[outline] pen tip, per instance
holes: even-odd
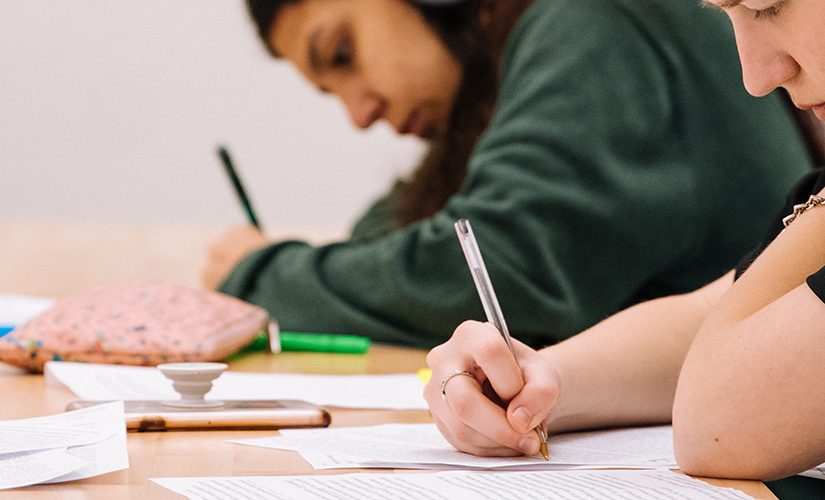
[[[547,435],[545,431],[542,427],[543,426],[539,426],[534,429],[538,436],[540,444],[539,451],[543,458],[547,461],[549,461],[549,454],[547,440]]]
[[[549,462],[549,456],[548,447],[546,442],[542,442],[539,449],[540,453],[545,460]]]

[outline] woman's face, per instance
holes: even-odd
[[[416,8],[403,0],[302,0],[282,7],[273,27],[269,42],[276,52],[292,62],[306,77],[323,91],[334,94],[342,100],[356,126],[366,128],[381,118],[387,121],[401,134],[411,133],[427,139],[444,134],[462,76],[461,65]]]
[[[725,9],[733,24],[743,70],[744,85],[750,94],[757,96],[765,95],[780,86],[786,89],[797,107],[812,110],[819,120],[825,121],[825,0],[705,0],[705,3]]]

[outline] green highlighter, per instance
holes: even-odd
[[[276,322],[272,321],[269,325],[268,332],[263,332],[245,348],[242,352],[261,351],[269,351],[273,353],[291,351],[322,352],[352,354],[362,354],[368,352],[372,340],[366,337],[351,335],[281,331]]]
[[[350,335],[296,332],[280,332],[279,337],[280,351],[305,351],[339,353],[358,354],[366,353],[369,349],[371,342],[369,338]],[[269,342],[273,343],[271,337]]]

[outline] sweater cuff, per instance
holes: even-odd
[[[825,303],[825,267],[807,277],[806,281],[811,290],[816,294],[819,299]]]

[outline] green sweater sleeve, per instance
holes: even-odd
[[[386,235],[399,227],[393,211],[393,204],[401,185],[401,181],[396,181],[388,193],[374,201],[370,207],[358,218],[352,229],[350,236],[350,240],[354,242],[367,242],[375,240]]]
[[[616,3],[596,0],[537,0],[512,31],[502,60],[501,89],[493,119],[475,149],[463,187],[436,216],[399,229],[371,232],[363,224],[357,233],[377,235],[316,247],[297,241],[281,242],[250,255],[231,273],[221,290],[266,307],[285,329],[363,334],[380,341],[427,347],[446,340],[461,320],[485,318],[452,225],[458,217],[470,219],[511,332],[528,344],[539,345],[564,339],[623,307],[650,296],[685,291],[708,281],[731,265],[754,242],[763,228],[754,229],[753,239],[724,240],[729,228],[715,207],[742,187],[737,182],[756,179],[755,190],[776,191],[777,202],[791,181],[770,188],[772,180],[761,174],[782,158],[803,159],[799,145],[778,146],[757,165],[736,177],[742,166],[734,163],[700,168],[723,147],[732,157],[753,147],[743,139],[713,138],[720,134],[695,120],[712,113],[703,97],[680,92],[674,81],[688,62],[662,52],[665,45]],[[791,137],[776,131],[790,125],[775,103],[743,115],[780,124],[756,137],[754,142]],[[740,85],[735,65],[723,75],[728,85]],[[722,30],[722,24],[710,24],[710,29]],[[735,52],[723,62],[735,61]]]

